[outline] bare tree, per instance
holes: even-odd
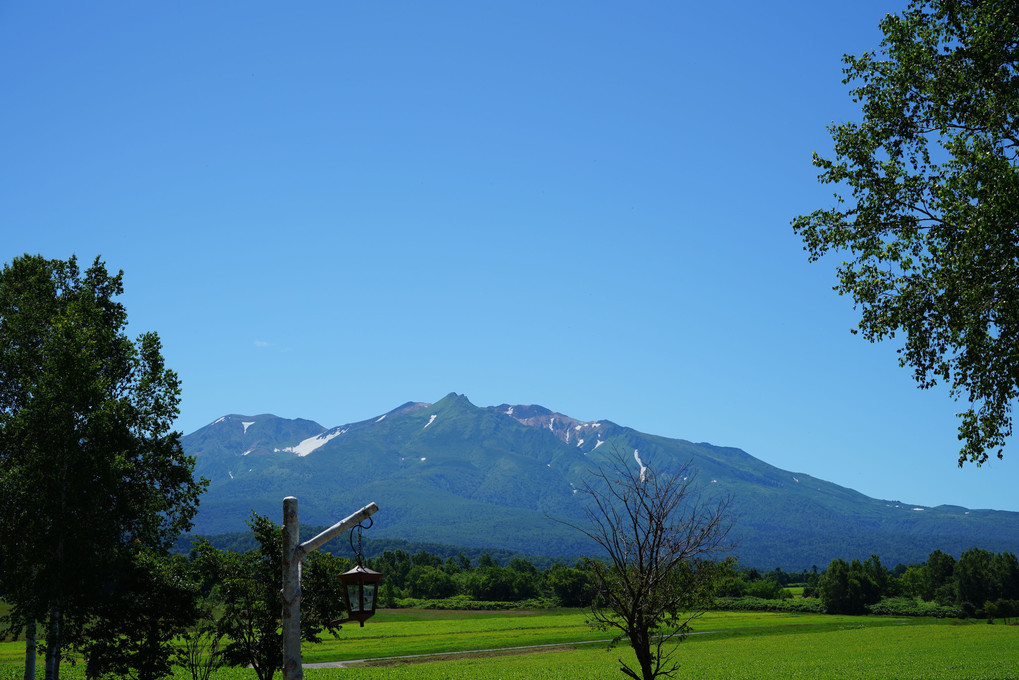
[[[709,499],[702,495],[689,462],[670,474],[658,472],[644,465],[635,449],[632,463],[618,452],[613,464],[595,471],[593,479],[580,490],[589,497],[584,526],[565,522],[591,538],[606,552],[607,560],[589,560],[597,597],[592,607],[592,626],[617,633],[614,643],[627,639],[635,653],[640,668],[634,668],[620,659],[621,671],[635,680],[648,680],[670,676],[680,667],[670,661],[678,643],[688,635],[690,622],[704,612],[717,577],[728,568],[728,563],[711,560],[734,548],[727,538],[733,523],[730,513],[730,498]]]

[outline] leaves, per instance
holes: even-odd
[[[175,375],[164,367],[157,335],[145,334],[136,344],[126,336],[127,313],[115,297],[123,293],[122,273],[111,275],[99,258],[83,273],[72,256],[67,262],[25,255],[0,270],[0,534],[1,587],[15,608],[14,627],[50,617],[52,645],[53,658],[59,655],[61,641],[89,648],[95,662],[101,655],[108,659],[133,645],[132,613],[143,619],[162,607],[143,605],[149,594],[177,592],[163,582],[158,561],[181,532],[189,528],[204,484],[192,479],[194,461],[183,453],[178,434],[169,432],[179,403],[180,387]],[[159,667],[160,644],[146,649],[140,641],[131,663]],[[180,617],[167,620],[167,634],[180,624]],[[187,599],[178,595],[165,595],[176,604]]]
[[[1019,394],[1019,234],[1015,217],[1019,212],[1019,123],[1019,69],[1019,6],[1006,1],[914,0],[902,15],[890,15],[880,24],[885,37],[880,51],[845,57],[845,80],[862,109],[863,122],[832,125],[835,159],[813,155],[821,183],[836,185],[838,206],[798,217],[792,222],[813,262],[834,250],[847,258],[838,268],[838,293],[851,295],[862,314],[858,329],[871,342],[904,335],[899,364],[911,367],[921,389],[948,382],[954,397],[970,405],[959,414],[960,466],[967,460],[982,464],[993,451],[1000,457],[1011,430],[1011,403]]]

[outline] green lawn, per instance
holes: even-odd
[[[1019,627],[916,618],[828,616],[813,614],[718,612],[707,614],[695,622],[695,634],[682,643],[675,659],[681,664],[680,677],[733,680],[771,678],[932,680],[937,679],[1019,680]],[[306,668],[307,680],[458,680],[498,678],[506,679],[567,680],[595,678],[622,678],[615,659],[633,657],[625,645],[609,651],[600,643],[548,648],[534,653],[493,654],[455,658],[459,651],[557,643],[578,643],[605,638],[607,634],[587,628],[584,614],[575,610],[524,612],[459,612],[416,610],[382,611],[364,627],[345,626],[337,639],[304,648],[305,663],[437,653],[452,655],[437,659],[380,661],[384,667]],[[0,680],[20,680],[23,643],[0,643]],[[221,680],[255,680],[252,670],[226,669],[216,676]],[[64,666],[62,676],[71,680],[83,677],[82,666]]]

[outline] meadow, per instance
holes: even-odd
[[[959,679],[1019,680],[1019,627],[984,622],[893,617],[737,612],[711,612],[696,620],[695,633],[682,642],[675,658],[681,667],[676,677],[734,680],[772,678],[911,680]],[[305,677],[309,680],[464,680],[500,678],[506,680],[569,680],[595,678],[622,678],[616,659],[632,660],[632,652],[623,644],[609,651],[602,642],[607,636],[586,626],[584,613],[573,610],[521,612],[459,612],[424,610],[382,611],[363,628],[345,626],[337,638],[304,647]],[[0,680],[21,680],[23,643],[0,643]],[[253,670],[224,668],[214,676],[222,680],[254,680]],[[83,666],[64,665],[60,675],[71,680],[83,677]],[[317,665],[369,658],[368,662],[342,668]],[[533,647],[529,649],[502,650],[511,647]]]

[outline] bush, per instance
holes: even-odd
[[[784,599],[792,596],[777,581],[770,579],[762,579],[746,584],[745,596],[763,599]]]
[[[935,602],[927,602],[918,598],[897,597],[893,598],[885,598],[874,604],[869,606],[869,613],[877,615],[910,616],[920,616],[942,618],[962,618],[963,613],[959,607],[941,605]]]
[[[555,600],[544,598],[535,598],[514,602],[506,601],[477,600],[463,595],[457,595],[452,597],[437,599],[403,598],[396,599],[396,608],[414,608],[444,610],[455,610],[490,611],[528,609],[550,609],[555,608],[559,605]]]
[[[742,597],[738,598],[716,598],[713,610],[724,611],[760,611],[806,613],[823,613],[821,602],[819,598],[804,598],[766,599],[754,597]]]

